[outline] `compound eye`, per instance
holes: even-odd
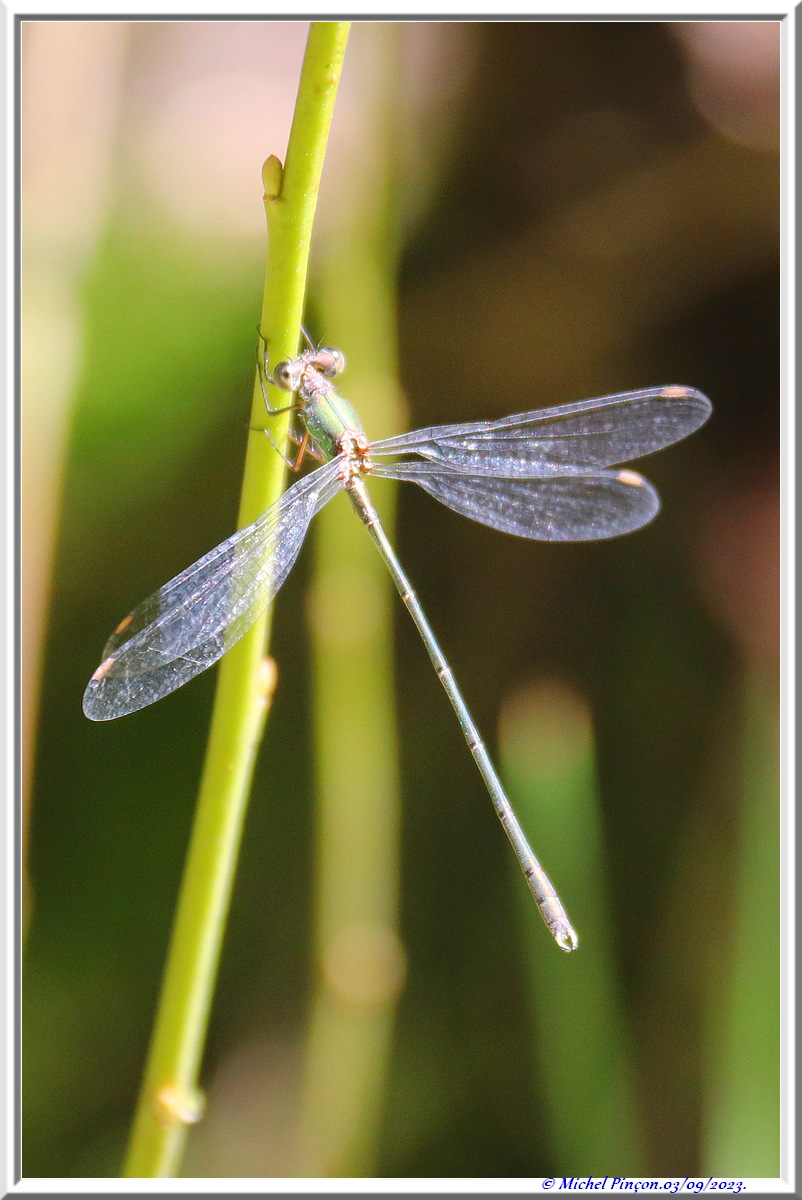
[[[274,383],[284,390],[293,391],[293,382],[291,368],[289,362],[284,361],[277,364],[274,369],[273,378]]]
[[[319,369],[324,376],[328,378],[333,378],[342,372],[345,367],[345,358],[341,351],[335,348],[327,347],[322,347],[317,356],[319,365]]]

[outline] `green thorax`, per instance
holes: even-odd
[[[351,405],[340,395],[327,380],[325,387],[303,398],[302,415],[306,427],[314,443],[327,459],[333,459],[340,451],[342,440],[345,435],[358,436],[364,434],[360,421]]]

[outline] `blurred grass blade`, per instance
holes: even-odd
[[[780,841],[778,705],[774,681],[755,672],[747,679],[744,702],[741,827],[735,869],[736,906],[730,955],[724,962],[729,978],[711,980],[708,1031],[707,1110],[703,1172],[710,1174],[771,1178],[780,1176]]]
[[[305,1064],[298,1171],[303,1177],[374,1175],[397,997],[404,978],[404,955],[398,932],[399,844],[399,768],[394,706],[393,637],[394,593],[382,561],[348,505],[338,500],[320,513],[315,528],[316,566],[310,609],[310,627],[314,666],[318,841],[316,880],[316,975]],[[396,334],[397,202],[392,165],[395,161],[397,27],[373,23],[356,31],[349,55],[363,105],[352,161],[345,163],[351,186],[350,201],[333,215],[329,247],[315,288],[318,336],[344,350],[348,367],[342,388],[369,431],[399,431]],[[382,488],[380,503],[384,526],[392,532],[393,491]]]
[[[642,1174],[643,1153],[636,1115],[632,1048],[615,966],[615,940],[605,874],[606,857],[598,803],[593,736],[589,712],[581,698],[558,683],[541,683],[510,698],[503,710],[500,729],[501,763],[513,804],[579,935],[579,950],[569,957],[555,955],[526,889],[520,887],[523,939],[532,1012],[533,1054],[537,1064],[536,1087],[543,1095],[556,1172],[573,1175]]]
[[[26,165],[21,177],[21,253],[25,279],[20,295],[21,422],[20,427],[21,540],[25,550],[21,557],[20,654],[20,695],[22,927],[24,939],[30,918],[31,888],[28,870],[31,794],[35,765],[44,647],[49,621],[53,571],[76,389],[86,351],[86,278],[108,219],[115,132],[130,27],[120,21],[89,22],[64,54],[62,24],[44,21],[23,24],[22,133]],[[105,99],[101,105],[85,80],[93,79]],[[36,90],[47,94],[49,102],[41,103]]]

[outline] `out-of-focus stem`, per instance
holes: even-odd
[[[305,1065],[298,1172],[305,1176],[368,1176],[373,1174],[396,1002],[404,974],[404,956],[397,930],[399,855],[399,792],[392,661],[392,591],[384,566],[349,505],[337,500],[318,517],[311,625],[314,664],[318,838],[316,901],[316,976]],[[399,428],[396,340],[395,276],[398,245],[392,167],[397,149],[393,142],[395,90],[387,85],[387,64],[395,54],[393,27],[374,25],[352,49],[366,102],[359,166],[355,164],[347,208],[339,213],[316,291],[319,336],[344,350],[349,365],[341,388],[356,408],[369,436],[385,436]],[[392,526],[392,495],[389,488],[380,495],[383,522]]]
[[[538,1085],[546,1103],[548,1134],[559,1173],[602,1175],[613,1169],[630,1174],[642,1173],[644,1157],[638,1125],[632,1048],[624,1004],[615,982],[613,920],[604,871],[605,856],[596,779],[595,750],[590,715],[580,696],[560,685],[543,683],[512,698],[504,708],[500,734],[501,762],[513,804],[550,876],[576,921],[581,949],[568,959],[553,955],[527,891],[519,887],[523,924]]]
[[[25,551],[21,558],[20,655],[21,731],[21,845],[23,937],[27,931],[32,893],[28,873],[29,829],[42,667],[54,552],[60,517],[66,449],[68,445],[76,379],[80,371],[84,337],[82,303],[84,279],[106,219],[112,169],[115,128],[130,26],[123,22],[93,22],[70,24],[33,20],[22,26],[22,132],[26,162],[22,177],[21,406],[21,538]]]
[[[746,675],[743,698],[743,757],[741,765],[742,790],[732,937],[722,972],[711,979],[708,1030],[707,1102],[703,1167],[706,1173],[772,1178],[782,1175],[780,1156],[780,1090],[782,1065],[780,1050],[780,984],[781,952],[780,879],[781,838],[779,792],[779,708],[775,681],[766,671],[755,668]],[[786,939],[787,962],[792,951]]]

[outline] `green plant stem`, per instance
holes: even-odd
[[[170,944],[156,1020],[125,1167],[127,1177],[169,1176],[177,1171],[188,1125],[199,1118],[202,1105],[197,1082],[255,756],[272,694],[276,670],[265,654],[270,625],[269,610],[222,660],[195,819]],[[269,239],[261,328],[268,345],[286,354],[298,345],[306,282],[309,247],[326,145],[349,29],[347,22],[319,22],[311,24],[284,172],[275,156],[268,159],[263,170]],[[249,436],[238,523],[244,527],[280,496],[285,466],[257,426],[265,424],[264,403],[257,374],[255,378],[251,425],[257,428]],[[276,418],[270,430],[276,443],[286,440],[288,416]]]

